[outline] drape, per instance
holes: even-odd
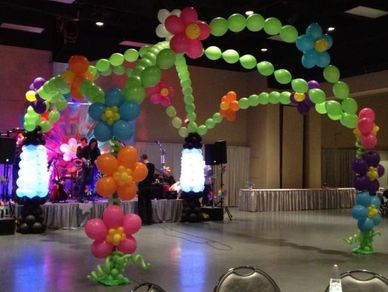
[[[323,148],[322,151],[322,184],[325,184],[330,187],[349,187],[353,186],[353,173],[351,167],[351,162],[355,157],[356,151],[353,149],[333,149]]]

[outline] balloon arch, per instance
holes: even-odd
[[[203,189],[203,159],[201,149],[201,137],[223,120],[234,121],[237,111],[268,104],[294,105],[300,114],[306,114],[311,108],[352,130],[356,138],[357,154],[352,164],[355,174],[354,185],[357,190],[356,203],[352,210],[352,215],[358,222],[359,233],[346,239],[349,244],[358,242],[359,246],[352,251],[363,254],[373,253],[372,239],[378,232],[373,228],[382,221],[379,214],[380,200],[374,195],[379,188],[378,179],[384,172],[378,153],[373,150],[377,142],[376,136],[379,128],[375,123],[375,114],[371,108],[363,108],[359,112],[357,102],[350,96],[348,84],[340,80],[340,70],[330,63],[329,50],[333,42],[331,36],[324,34],[319,24],[313,23],[308,26],[304,34],[300,35],[294,26],[282,24],[279,19],[272,17],[265,19],[259,14],[253,14],[247,17],[237,13],[226,18],[216,17],[208,24],[199,20],[195,8],[188,7],[181,10],[159,10],[158,17],[160,22],[155,33],[164,40],[152,46],[143,46],[140,50],[128,49],[124,54],[114,53],[107,59],[99,59],[93,67],[84,56],[71,56],[67,70],[47,81],[40,78],[35,79],[26,95],[26,99],[31,103],[24,117],[24,128],[30,132],[38,131],[47,132],[60,117],[60,112],[65,109],[70,98],[81,100],[87,98],[90,103],[89,116],[97,122],[93,133],[99,141],[110,141],[117,146],[114,153],[102,155],[97,164],[104,175],[97,183],[97,191],[101,196],[128,199],[134,198],[136,192],[135,181],[139,181],[144,175],[144,166],[135,164],[137,153],[129,146],[121,149],[117,141],[129,139],[133,135],[134,123],[140,112],[140,105],[148,95],[153,103],[166,107],[165,112],[171,119],[171,124],[185,140],[182,156],[182,168],[181,181],[184,195],[196,197]],[[211,60],[223,60],[229,64],[240,63],[245,70],[257,69],[258,73],[266,77],[273,75],[277,82],[283,85],[290,85],[291,91],[276,91],[256,93],[238,99],[235,91],[229,91],[220,99],[219,110],[201,124],[197,123],[192,85],[185,55],[193,59],[205,56]],[[254,33],[263,30],[270,36],[278,35],[282,41],[295,45],[301,53],[301,64],[308,69],[315,66],[323,68],[323,77],[332,87],[334,98],[329,100],[317,81],[292,77],[290,71],[281,68],[277,69],[269,61],[258,61],[251,53],[240,56],[237,51],[230,49],[223,51],[214,45],[203,49],[202,41],[211,36],[222,37],[228,30],[237,33],[246,29]],[[188,123],[178,116],[175,108],[171,103],[173,88],[162,78],[162,71],[174,67],[180,80]],[[127,75],[124,89],[112,88],[105,92],[95,83],[99,76],[107,76],[113,73],[119,75]],[[87,234],[97,242],[105,238],[104,234]],[[107,256],[118,245],[112,244],[102,256]],[[124,63],[135,63],[134,68],[128,68]],[[103,275],[96,274],[92,278],[98,281]],[[120,232],[115,229],[118,235],[111,235],[119,241]]]

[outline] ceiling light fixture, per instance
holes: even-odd
[[[268,48],[261,48],[261,52],[267,52],[268,50]]]
[[[255,11],[250,10],[248,11],[247,12],[246,10],[245,15],[249,16],[255,13],[253,12]]]
[[[352,14],[352,15],[361,16],[374,19],[388,14],[388,11],[383,10],[379,9],[372,8],[364,6],[358,6],[351,9],[345,11],[345,13]]]
[[[35,33],[39,33],[39,34],[43,32],[44,28],[40,27],[29,26],[16,24],[12,23],[8,23],[4,22],[5,23],[1,23],[0,27],[3,28],[9,29],[22,31]]]
[[[335,30],[335,27],[328,27],[327,30],[329,32],[331,32]]]
[[[96,24],[96,26],[100,27],[104,26],[104,22],[98,21],[94,23]]]

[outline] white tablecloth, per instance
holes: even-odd
[[[354,188],[339,188],[337,189],[250,189],[241,189],[239,192],[239,210],[244,211],[256,212],[261,211],[291,211],[304,210],[327,209],[350,208],[354,205],[356,192]]]

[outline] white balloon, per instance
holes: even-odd
[[[162,23],[164,23],[165,19],[170,15],[170,12],[166,9],[160,9],[158,12],[157,16],[158,20]]]
[[[159,24],[156,29],[156,35],[161,38],[165,38],[169,33],[168,32],[163,24]]]
[[[173,15],[180,16],[181,10],[177,9],[173,9],[175,10],[171,11],[171,15]]]

